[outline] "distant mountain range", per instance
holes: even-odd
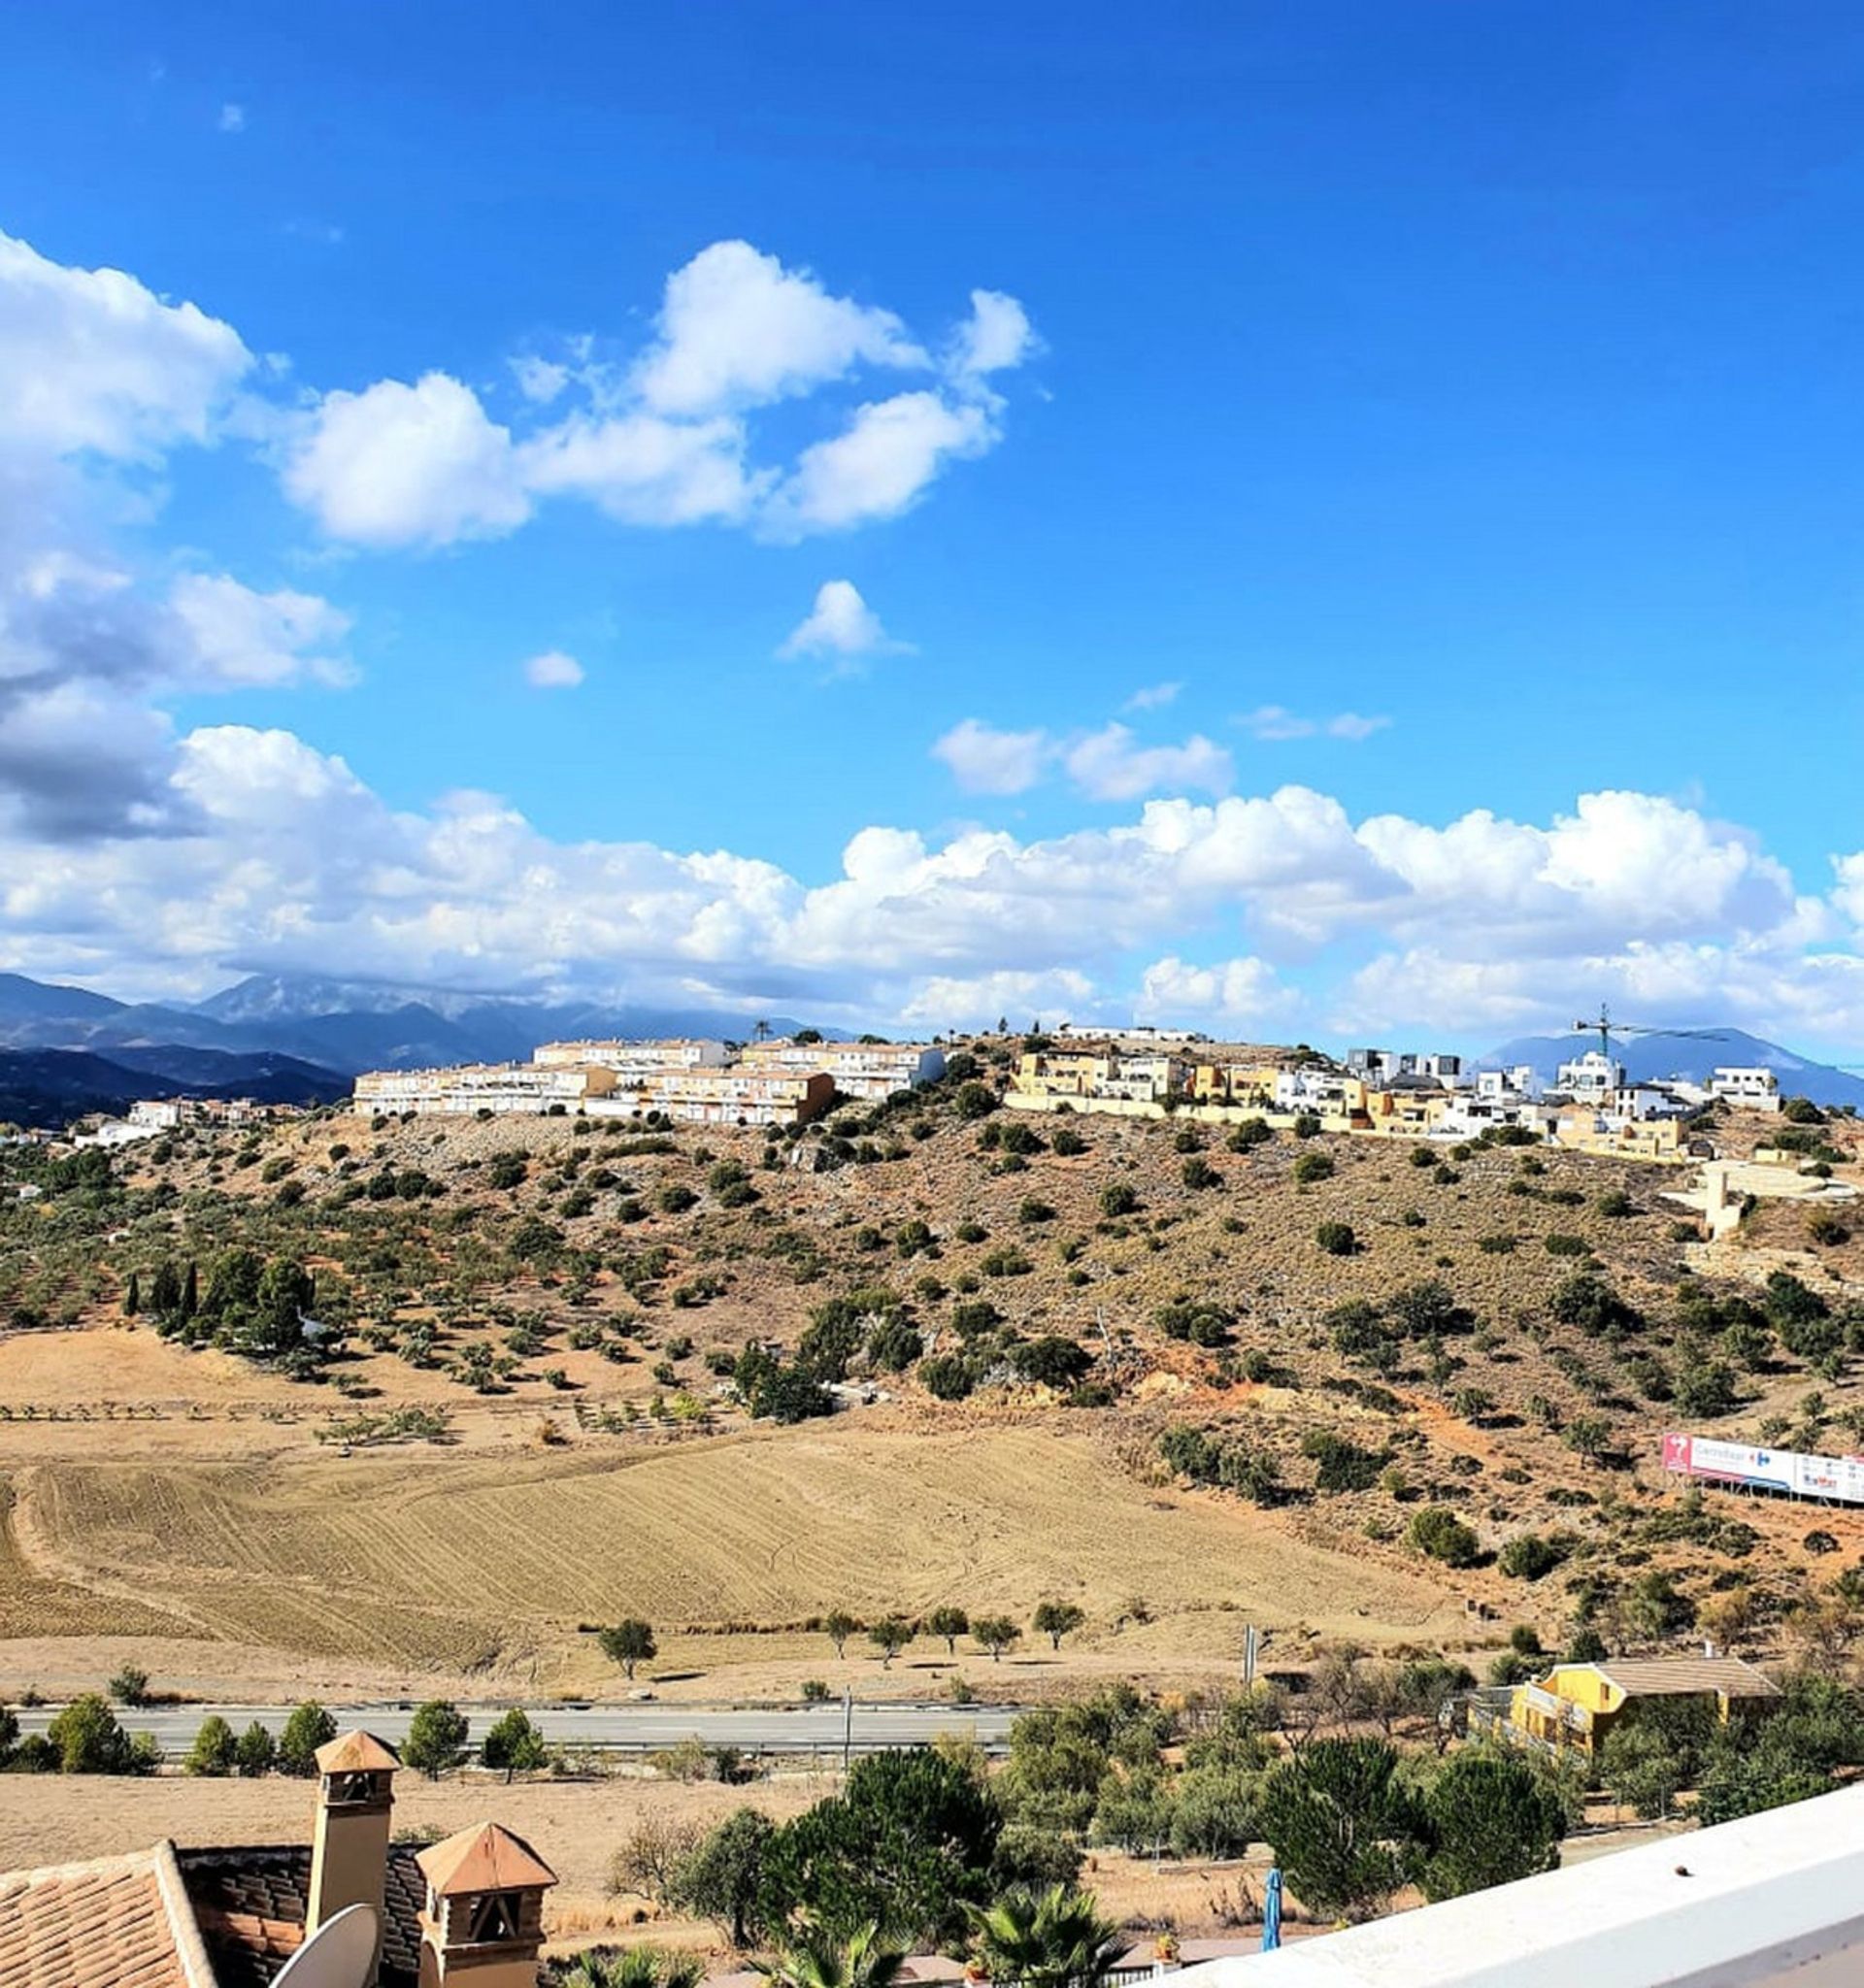
[[[22,1118],[21,1102],[37,1098],[32,1123],[92,1110],[113,1110],[138,1096],[246,1095],[306,1103],[343,1095],[358,1071],[523,1059],[542,1042],[580,1038],[690,1036],[749,1040],[761,1018],[776,1035],[793,1034],[802,1023],[786,1015],[471,994],[303,976],[254,975],[198,1003],[124,1003],[89,990],[0,973],[0,1118]],[[1702,1080],[1716,1065],[1759,1065],[1777,1070],[1783,1092],[1826,1105],[1864,1104],[1864,1077],[1817,1063],[1736,1028],[1614,1039],[1614,1052],[1636,1079],[1681,1076]],[[1529,1064],[1550,1081],[1559,1064],[1596,1045],[1596,1036],[1574,1034],[1515,1039],[1478,1060],[1480,1068]]]
[[[540,1042],[589,1037],[704,1036],[747,1040],[761,1018],[775,1034],[790,1034],[803,1024],[791,1017],[581,1001],[551,1002],[516,997],[488,997],[291,976],[254,976],[196,1004],[127,1004],[83,989],[0,973],[0,1049],[82,1049],[123,1063],[125,1049],[160,1051],[159,1070],[179,1077],[186,1065],[169,1051],[209,1050],[236,1056],[283,1056],[346,1077],[365,1069],[417,1067],[527,1058]]]
[[[252,1098],[264,1103],[325,1104],[347,1095],[350,1080],[337,1073],[280,1054],[245,1054],[170,1047],[122,1050],[112,1059],[85,1051],[53,1049],[0,1050],[0,1121],[28,1126],[59,1126],[90,1112],[120,1115],[133,1101],[150,1098]]]
[[[1704,1083],[1715,1066],[1766,1067],[1777,1072],[1782,1095],[1805,1097],[1821,1106],[1855,1105],[1864,1108],[1864,1077],[1829,1065],[1819,1064],[1744,1031],[1730,1028],[1682,1034],[1614,1037],[1613,1052],[1633,1080],[1654,1080],[1677,1076]],[[1551,1037],[1524,1037],[1506,1043],[1480,1059],[1480,1067],[1494,1068],[1530,1064],[1544,1080],[1552,1081],[1558,1066],[1599,1046],[1597,1034],[1576,1033]]]

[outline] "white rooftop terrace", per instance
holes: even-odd
[[[1851,1988],[1864,1980],[1864,1785],[1702,1831],[1676,1836],[1518,1882],[1299,1942],[1276,1952],[1210,1962],[1170,1976],[1174,1988]]]

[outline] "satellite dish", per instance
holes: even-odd
[[[274,1979],[274,1988],[366,1988],[376,1962],[381,1917],[373,1905],[357,1904],[340,1910],[305,1941]]]

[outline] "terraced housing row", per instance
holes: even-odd
[[[1277,1128],[1313,1120],[1320,1131],[1466,1141],[1499,1127],[1517,1127],[1564,1147],[1643,1159],[1681,1160],[1695,1157],[1682,1121],[1715,1098],[1763,1110],[1779,1109],[1778,1080],[1771,1070],[1719,1069],[1707,1086],[1681,1079],[1633,1083],[1620,1065],[1595,1049],[1559,1067],[1554,1083],[1545,1085],[1530,1067],[1467,1073],[1455,1055],[1396,1055],[1381,1049],[1349,1049],[1344,1067],[1321,1058],[1269,1061],[1260,1054],[1223,1059],[1205,1044],[1160,1044],[1154,1040],[1111,1037],[1098,1043],[1070,1038],[1025,1051],[1013,1074],[1005,1103],[1025,1111],[1082,1111],[1229,1122],[1256,1116]]]
[[[784,1039],[734,1046],[709,1040],[563,1042],[541,1044],[528,1062],[367,1073],[355,1080],[354,1103],[358,1111],[393,1114],[549,1114],[634,1119],[656,1113],[673,1122],[749,1126],[805,1124],[827,1110],[838,1095],[870,1103],[941,1077],[946,1064],[942,1049],[919,1044],[806,1042]]]

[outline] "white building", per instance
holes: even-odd
[[[130,1124],[148,1129],[151,1132],[161,1132],[176,1129],[183,1124],[187,1109],[181,1100],[148,1100],[132,1103],[126,1117]]]
[[[160,1128],[137,1123],[130,1119],[105,1119],[91,1132],[79,1135],[71,1142],[77,1148],[97,1147],[111,1149],[153,1139],[159,1136]]]
[[[944,1050],[926,1044],[856,1043],[801,1044],[788,1040],[746,1044],[739,1060],[742,1068],[756,1071],[779,1071],[794,1075],[827,1074],[842,1096],[876,1103],[902,1091],[935,1082],[945,1074]]]
[[[1543,1093],[1544,1084],[1532,1065],[1522,1064],[1505,1069],[1477,1073],[1474,1087],[1477,1098],[1491,1104],[1537,1101]]]
[[[1773,1070],[1762,1067],[1716,1067],[1712,1074],[1709,1089],[1711,1097],[1744,1108],[1767,1111],[1779,1111],[1781,1102],[1778,1076]]]
[[[648,1073],[681,1069],[725,1067],[731,1059],[724,1042],[700,1039],[641,1040],[592,1039],[543,1044],[534,1048],[531,1063],[543,1068],[593,1066],[614,1070],[624,1081]]]
[[[468,1115],[483,1110],[498,1114],[543,1114],[557,1107],[570,1113],[582,1110],[589,1100],[610,1094],[616,1086],[614,1072],[591,1066],[540,1067],[534,1064],[497,1064],[423,1070],[365,1073],[355,1079],[353,1103],[359,1112]]]
[[[675,1122],[736,1126],[781,1126],[805,1123],[825,1111],[833,1102],[836,1084],[825,1072],[751,1068],[741,1065],[719,1070],[700,1068],[655,1072],[632,1086],[590,1101],[586,1108],[590,1116],[638,1118],[656,1111]]]
[[[1274,1084],[1273,1109],[1278,1113],[1307,1113],[1337,1114],[1346,1112],[1363,1101],[1365,1081],[1333,1070],[1313,1066],[1277,1072]]]
[[[1623,1085],[1615,1095],[1616,1110],[1631,1119],[1645,1119],[1685,1116],[1694,1107],[1691,1101],[1669,1082],[1641,1081]]]
[[[1346,1058],[1347,1070],[1378,1088],[1400,1077],[1428,1078],[1453,1089],[1463,1077],[1463,1060],[1460,1055],[1447,1052],[1399,1052],[1374,1047],[1348,1048]]]
[[[1626,1084],[1625,1066],[1599,1050],[1593,1049],[1558,1066],[1554,1087],[1558,1092],[1578,1100],[1600,1103]]]

